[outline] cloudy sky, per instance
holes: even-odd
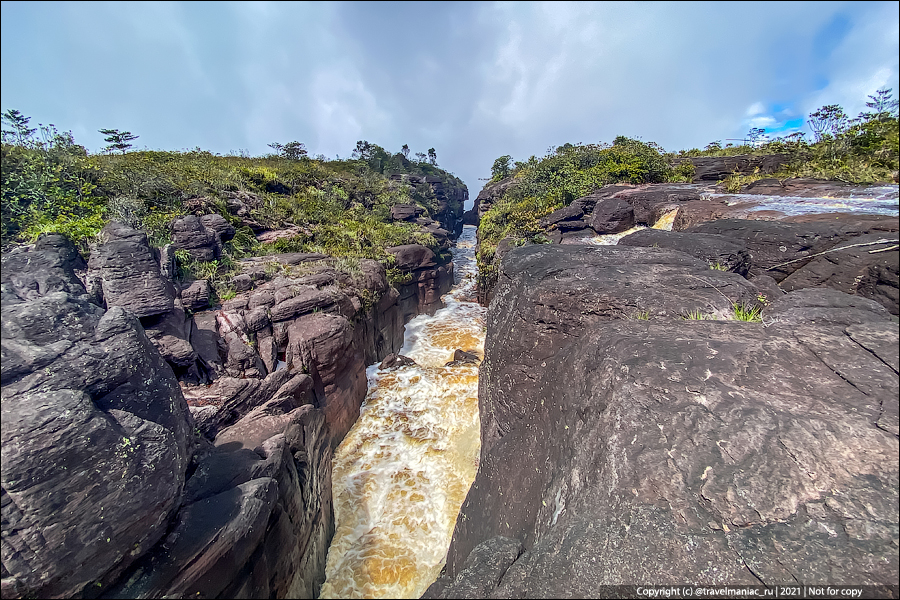
[[[898,90],[898,2],[734,3],[311,3],[76,3],[2,2],[2,110],[19,109],[35,123],[52,123],[95,152],[105,146],[99,128],[117,128],[139,134],[138,147],[265,154],[269,142],[303,141],[313,155],[348,157],[357,140],[365,139],[396,152],[406,142],[414,153],[436,147],[439,164],[464,179],[474,199],[495,158],[506,153],[522,160],[564,143],[610,141],[619,134],[657,142],[670,150],[705,146],[709,141],[743,137],[752,126],[785,133],[803,127],[806,114],[824,104],[841,104],[852,116],[863,110],[867,95],[884,86]]]

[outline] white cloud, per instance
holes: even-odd
[[[766,111],[765,105],[761,102],[756,102],[750,106],[747,110],[746,114],[749,118],[763,113]]]

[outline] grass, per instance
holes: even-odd
[[[642,311],[635,312],[632,316],[632,320],[639,320],[648,321],[651,314],[650,310],[646,310]]]
[[[681,318],[685,320],[694,320],[698,321],[705,320],[710,320],[713,318],[709,315],[704,313],[699,309],[696,309],[689,312]]]
[[[761,314],[762,308],[758,306],[748,306],[744,304],[739,304],[735,303],[733,306],[733,315],[735,320],[746,322],[762,322]]]
[[[710,264],[710,270],[724,271],[728,271],[728,267],[718,262],[715,262]]]

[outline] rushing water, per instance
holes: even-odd
[[[725,194],[721,193],[710,193],[705,196],[711,199],[723,198],[729,206],[739,206],[746,203],[748,212],[763,211],[778,211],[790,216],[836,212],[896,216],[900,213],[898,202],[898,187],[894,185],[882,185],[878,186],[870,186],[851,191],[840,197],[814,197],[780,196],[746,193]]]
[[[402,354],[415,360],[417,364],[384,371],[373,365],[367,370],[369,389],[359,419],[335,452],[333,464],[333,487],[336,533],[328,554],[321,598],[418,598],[440,573],[451,539],[457,515],[476,473],[480,447],[480,431],[477,393],[479,368],[474,365],[446,366],[456,349],[472,351],[483,357],[485,309],[475,302],[475,227],[466,226],[453,252],[456,278],[453,290],[443,298],[447,306],[432,317],[421,315],[407,324]]]
[[[648,228],[643,225],[638,225],[622,232],[613,234],[595,235],[585,239],[585,243],[593,245],[617,245],[621,239],[633,233]],[[652,226],[653,229],[671,231],[678,212],[677,208],[668,212],[661,216]]]

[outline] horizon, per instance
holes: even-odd
[[[806,115],[824,104],[840,104],[851,117],[864,110],[867,97],[884,86],[898,92],[898,2],[777,4],[777,20],[756,4],[392,4],[327,3],[323,4],[60,3],[2,2],[2,110],[17,109],[31,119],[31,126],[53,124],[95,154],[106,145],[98,129],[116,128],[139,136],[134,149],[266,155],[272,142],[302,141],[312,157],[349,159],[357,140],[368,140],[395,154],[406,143],[414,154],[435,147],[438,165],[465,181],[473,200],[489,177],[493,160],[505,154],[522,161],[565,143],[609,143],[618,135],[656,142],[671,152],[742,139],[751,128],[762,127],[772,137],[806,130]],[[729,24],[740,23],[739,36]]]

